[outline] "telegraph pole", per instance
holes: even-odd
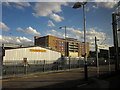
[[[95,46],[96,58],[96,67],[98,67],[98,47],[97,42],[97,38],[95,36]]]
[[[118,41],[117,28],[117,15],[118,14],[114,13],[112,15],[112,20],[113,32],[114,46],[114,55],[115,65],[115,69],[117,72],[119,68],[119,64],[118,51]]]

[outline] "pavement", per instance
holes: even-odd
[[[1,80],[0,81],[2,81],[2,87],[4,89],[19,89],[17,88],[24,89],[33,89],[38,88],[36,89],[43,88],[115,88],[120,86],[120,73],[118,73],[112,74],[108,73],[108,68],[105,68],[108,66],[103,66],[101,67],[100,68],[100,76],[99,78],[95,77],[97,76],[96,67],[88,67],[88,77],[89,77],[87,81],[84,79],[84,68],[80,68],[76,69],[66,70],[53,72],[39,73],[27,75],[14,77],[4,77],[3,80]],[[114,72],[114,68],[111,68],[111,72],[113,70]],[[109,74],[104,74],[106,72]]]
[[[93,88],[102,89],[100,88],[111,89],[120,88],[120,71],[116,73],[115,72],[109,75],[103,77],[103,76],[99,78],[91,78],[89,79],[89,83],[86,84],[81,86],[81,85],[77,87],[80,88]]]

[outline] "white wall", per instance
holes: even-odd
[[[23,48],[13,49],[5,50],[4,62],[7,61],[16,60],[14,61],[19,60],[23,60],[23,58],[27,58],[27,61],[36,60],[45,60],[50,61],[57,60],[61,57],[61,53],[47,49],[39,47],[30,47],[28,48]],[[30,49],[45,50],[47,51],[45,52],[33,52],[29,51]]]

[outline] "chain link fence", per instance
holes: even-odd
[[[57,70],[62,70],[74,68],[78,68],[83,66],[84,65],[83,60],[77,59],[70,58],[66,59],[57,61],[53,61],[41,60],[30,60],[26,63],[27,62],[23,62],[23,60],[19,60],[11,61],[13,60],[8,60],[3,63],[3,75],[8,75],[21,74],[25,74],[39,72],[53,71],[54,69],[54,71]]]
[[[27,62],[23,62],[23,60],[17,60],[13,61],[11,60],[7,60],[7,61],[3,63],[3,75],[11,75],[22,74],[26,74],[40,72],[52,71],[61,70],[71,69],[76,68],[80,68],[84,67],[84,59],[76,58],[71,58],[67,57],[69,58],[64,58],[62,61],[62,59],[57,61],[53,61],[41,60],[30,60]],[[104,59],[99,59],[99,64],[101,65],[105,65],[112,64],[115,63],[111,60],[110,64],[109,61]],[[94,66],[94,67],[96,66],[96,62],[94,58],[88,58],[88,66]]]

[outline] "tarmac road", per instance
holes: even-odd
[[[3,89],[8,88],[20,88],[24,89],[33,88],[71,88],[76,87],[82,84],[86,84],[88,82],[85,82],[84,77],[84,68],[80,68],[78,69],[73,69],[64,71],[60,71],[48,73],[39,73],[37,74],[27,75],[23,77],[18,77],[8,78],[1,80],[2,82],[2,87]],[[88,76],[91,77],[92,77],[97,75],[96,68],[97,67],[88,67]],[[101,66],[100,68],[100,72],[101,74],[107,72],[108,74],[108,66]],[[111,66],[112,67],[111,70],[114,70],[114,68],[115,67]]]

